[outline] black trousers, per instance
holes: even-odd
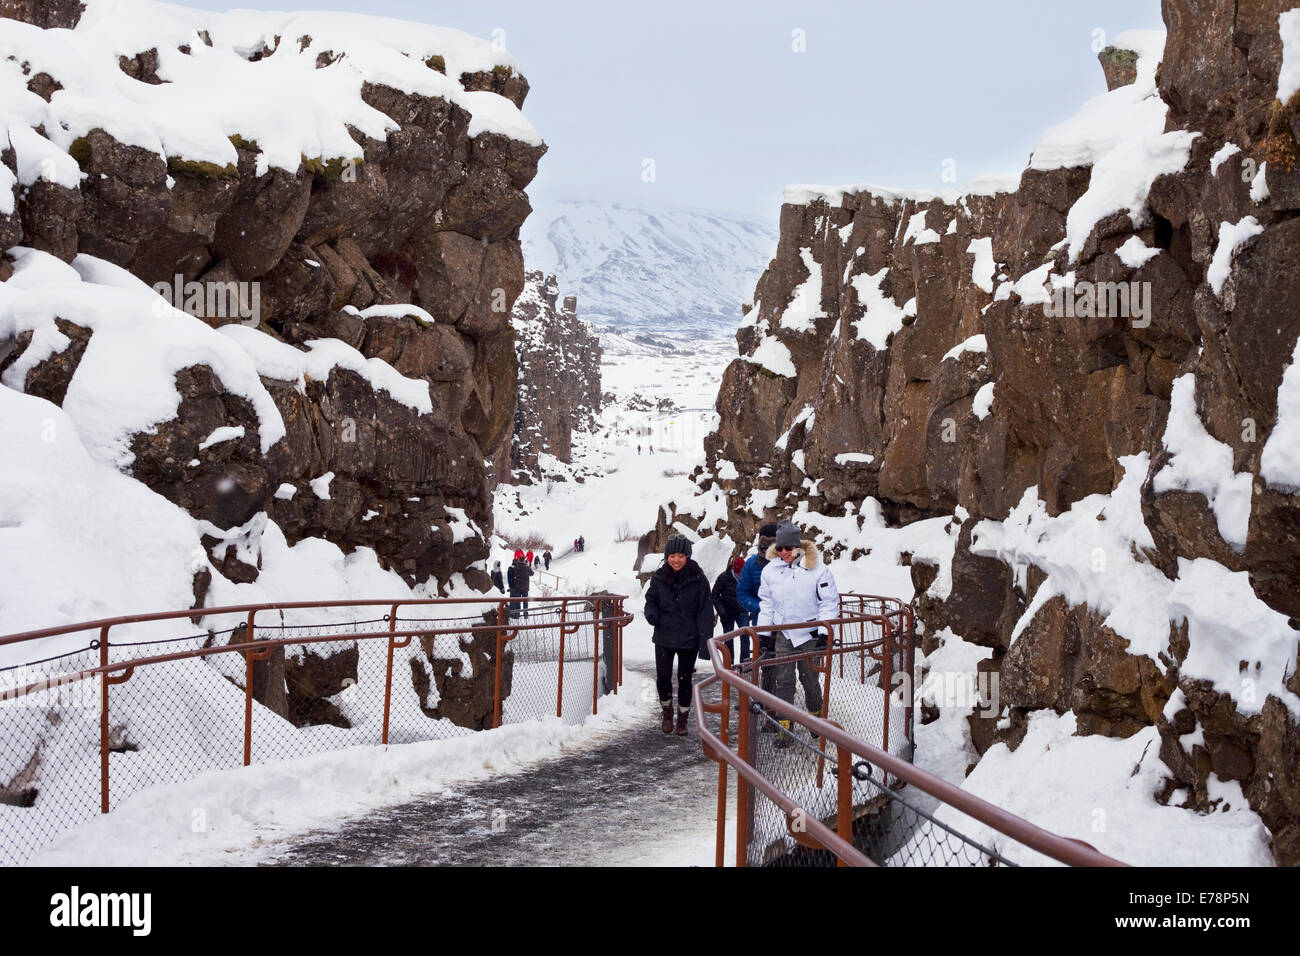
[[[681,708],[689,708],[691,701],[692,683],[697,651],[695,647],[675,649],[656,644],[655,649],[657,688],[660,702],[670,701],[672,697],[672,672],[674,658],[677,662],[678,684],[678,702]]]

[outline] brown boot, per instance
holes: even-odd
[[[674,728],[673,724],[672,707],[672,703],[661,703],[662,712],[661,729],[664,734],[671,734]]]
[[[687,726],[689,713],[689,709],[679,709],[676,722],[676,734],[680,736],[687,736]]]

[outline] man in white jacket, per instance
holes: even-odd
[[[768,553],[769,562],[763,569],[758,592],[760,607],[757,626],[828,620],[839,617],[838,590],[832,573],[823,564],[812,542],[801,539],[799,529],[788,520],[778,526],[775,541]],[[827,647],[827,634],[812,628],[791,628],[775,632],[776,653],[779,657]],[[806,706],[810,713],[820,716],[823,700],[817,673],[807,659],[798,662],[799,678],[804,690]],[[776,667],[774,693],[787,702],[793,702],[795,665],[786,664]],[[789,741],[784,733],[778,744]],[[788,731],[790,722],[781,721]]]

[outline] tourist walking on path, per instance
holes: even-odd
[[[507,572],[507,579],[509,586],[509,593],[512,598],[527,597],[529,592],[529,580],[533,572],[531,566],[526,562],[524,551],[516,550],[513,561]],[[512,601],[510,605],[511,616],[519,616],[521,612],[520,605],[524,602]],[[523,616],[527,616],[527,607],[522,610]]]
[[[578,550],[581,552],[585,552],[585,536],[579,536],[578,541]]]
[[[675,727],[677,735],[686,736],[696,655],[702,644],[712,635],[713,617],[708,577],[691,557],[691,543],[683,536],[671,536],[665,546],[663,564],[654,572],[646,593],[644,611],[647,622],[652,625],[656,662],[656,679],[661,708],[661,730],[666,734],[674,731],[672,681],[673,661],[677,661],[677,709]]]
[[[713,606],[717,612],[724,634],[748,623],[748,613],[740,604],[737,597],[737,584],[745,563],[743,558],[737,556],[732,563],[721,572],[715,580],[711,594]],[[748,635],[742,635],[740,639],[741,643],[741,655],[739,662],[743,662],[749,659],[750,644]],[[726,642],[733,662],[737,662],[735,656],[734,640]]]
[[[824,564],[811,541],[801,539],[799,528],[786,520],[778,526],[774,543],[768,552],[769,562],[762,572],[759,589],[759,626],[827,620],[838,617],[838,589],[832,573]],[[827,634],[812,628],[781,629],[774,633],[775,653],[781,657],[827,648]],[[823,697],[815,667],[820,665],[821,657],[797,661],[799,680],[803,687],[805,708],[813,715],[821,716]],[[774,694],[786,702],[793,702],[795,662],[774,667]],[[779,722],[785,729],[777,746],[789,746],[793,741],[789,734],[790,721],[784,719]]]
[[[758,552],[746,560],[737,583],[737,598],[742,608],[746,610],[749,622],[756,623],[759,615],[760,605],[758,593],[762,572],[768,562],[767,551],[774,544],[777,526],[774,522],[759,527]],[[759,634],[757,653],[760,658],[769,658],[774,655],[774,638],[771,632]],[[773,670],[769,666],[760,670],[760,688],[771,693],[773,689]],[[773,725],[764,721],[762,730],[769,731]]]
[[[501,567],[501,563],[499,560],[494,562],[491,574],[491,579],[494,587],[499,591],[504,594],[506,590],[505,584]]]
[[[552,553],[549,546],[543,554],[543,559],[546,571],[549,571],[552,558]]]

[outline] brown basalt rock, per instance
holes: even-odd
[[[288,250],[305,217],[311,197],[312,176],[301,168],[295,173],[272,167],[259,177],[256,172],[257,152],[247,147],[240,147],[238,168],[239,186],[232,204],[216,223],[211,250],[218,258],[228,258],[241,279],[256,279],[268,273]],[[261,228],[248,229],[249,222],[258,222]]]
[[[79,237],[77,225],[84,205],[81,192],[41,179],[34,183],[18,197],[16,217],[7,218],[9,237],[20,239],[30,246],[70,262],[78,252]]]
[[[300,652],[285,655],[284,669],[288,716],[298,727],[325,724],[346,728],[352,726],[335,704],[327,699],[356,683],[359,652],[355,643],[349,642],[343,649],[332,643],[301,646]]]
[[[74,373],[79,364],[92,335],[91,330],[63,319],[55,319],[56,328],[70,339],[66,347],[29,369],[22,389],[28,394],[40,397],[61,406]],[[21,356],[31,344],[32,333],[28,331],[17,336],[14,349],[9,358],[0,362],[0,374],[15,359]]]
[[[286,338],[297,341],[294,330],[323,321],[330,311],[335,292],[333,275],[321,262],[316,251],[302,244],[292,244],[276,265],[260,279],[260,300],[266,325],[285,332]],[[305,338],[316,337],[308,333]]]
[[[301,225],[298,240],[313,246],[345,236],[355,239],[368,257],[399,248],[418,230],[423,229],[444,203],[449,189],[465,180],[469,146],[467,134],[470,113],[441,98],[426,98],[368,82],[363,84],[362,96],[367,104],[391,117],[400,128],[390,132],[384,142],[363,138],[359,141],[362,161],[329,160],[313,178],[311,203]]]
[[[228,393],[218,377],[206,365],[179,370],[175,381],[182,400],[176,418],[158,424],[153,432],[136,434],[130,445],[134,458],[129,473],[194,516],[225,530],[243,525],[259,511],[274,488],[267,463],[261,454],[258,419],[247,399]],[[199,450],[199,445],[218,428],[230,425],[243,426],[245,435]]]
[[[264,659],[254,661],[252,671],[252,695],[254,700],[281,717],[290,719],[290,700],[286,688],[286,659],[284,645],[267,648],[268,656]],[[234,630],[227,642],[228,646],[249,643],[248,627],[242,624]],[[229,655],[241,662],[246,659],[244,655]]]
[[[1296,559],[1300,552],[1300,502],[1295,495],[1284,494],[1269,489],[1264,482],[1257,480],[1253,497],[1245,560],[1253,591],[1269,606],[1293,619],[1292,627],[1300,617],[1300,569]],[[1295,687],[1292,692],[1300,693]]]
[[[1108,46],[1097,55],[1104,72],[1108,91],[1112,91],[1123,86],[1131,85],[1137,79],[1137,56],[1134,51]]]
[[[163,82],[157,75],[157,69],[159,61],[157,48],[153,47],[148,50],[140,52],[129,58],[124,55],[119,55],[118,60],[121,71],[132,78],[151,85],[159,85]]]
[[[128,263],[136,257],[140,238],[167,224],[171,213],[171,196],[166,185],[168,166],[158,154],[140,147],[120,144],[102,129],[94,129],[84,137],[82,150],[73,145],[73,153],[86,175],[81,184],[82,207],[77,221],[93,221],[96,228],[80,230],[79,250],[118,263]]]
[[[405,254],[416,267],[418,278],[414,302],[429,311],[439,320],[455,324],[462,320],[475,293],[480,287],[487,248],[485,244],[459,232],[449,231],[421,231],[405,249]]]
[[[510,312],[524,282],[518,227],[530,210],[525,192],[546,149],[488,132],[469,138],[470,112],[450,102],[367,81],[360,92],[365,103],[391,118],[391,130],[379,141],[354,130],[356,157],[303,157],[299,168],[258,170],[259,144],[232,135],[237,161],[225,166],[130,147],[95,129],[69,149],[87,175],[76,190],[41,181],[16,194],[15,214],[0,218],[0,248],[26,244],[70,262],[81,251],[103,257],[150,284],[257,282],[259,316],[202,315],[212,326],[242,320],[291,347],[333,337],[429,387],[433,410],[422,415],[352,371],[335,367],[320,381],[263,381],[284,420],[286,435],[262,453],[256,414],[205,365],[183,369],[176,378],[181,400],[176,417],[132,438],[132,474],[209,525],[201,536],[215,571],[238,583],[257,579],[263,514],[276,522],[291,545],[307,537],[324,538],[348,553],[365,547],[409,583],[446,587],[454,574],[484,591],[489,585],[480,569],[492,528],[491,491],[485,459],[507,472],[519,379]],[[27,389],[60,402],[86,351],[89,332],[68,314],[70,345],[32,369]],[[297,721],[347,723],[327,699],[343,687],[304,686],[302,674],[317,666],[311,653],[288,668],[290,708]],[[47,28],[75,26],[82,5],[58,0],[0,0],[0,13]],[[524,102],[526,79],[498,70],[467,76],[468,87]],[[140,82],[156,83],[159,51],[126,49],[118,66]],[[442,689],[446,709],[462,691],[471,697],[460,719],[482,726],[479,676],[469,686],[450,681]],[[49,103],[73,78],[40,73],[26,78],[28,88]],[[199,451],[197,446],[217,427],[244,425],[245,435]],[[322,668],[340,668],[355,681],[355,647],[350,656],[324,653]],[[278,38],[247,57],[254,62],[274,54],[282,40],[306,50],[310,37]],[[29,338],[0,344],[0,363],[10,363],[30,346]],[[310,482],[332,472],[328,499],[316,496]],[[461,510],[480,532],[465,538],[452,508]],[[347,50],[317,51],[318,66],[333,62]],[[357,313],[373,305],[397,306],[371,318]],[[14,151],[5,149],[0,160],[16,171]],[[0,282],[11,274],[10,262],[0,259]],[[195,41],[213,45],[202,30]],[[286,484],[292,497],[275,495]]]
[[[18,20],[32,24],[43,29],[72,29],[77,25],[86,6],[78,0],[0,0],[0,17]]]
[[[523,265],[522,249],[517,238],[487,244],[483,258],[479,280],[468,299],[464,313],[456,323],[457,329],[476,341],[482,341],[503,334],[508,329],[511,307],[523,289],[522,275]]]
[[[460,650],[470,658],[470,668],[467,674],[462,657],[446,658],[436,656],[435,638],[427,637],[420,638],[440,701],[432,709],[427,705],[428,691],[428,676],[421,673],[418,661],[412,661],[413,685],[422,702],[422,709],[431,717],[447,719],[460,726],[475,730],[487,729],[493,726],[496,681],[497,635],[492,632],[479,632],[467,637],[451,638],[458,640]],[[501,656],[501,694],[503,702],[511,694],[512,686],[514,655],[507,644]]]
[[[512,319],[516,334],[519,369],[519,392],[511,450],[511,469],[537,479],[543,478],[538,458],[543,452],[567,463],[571,461],[573,432],[593,430],[602,399],[600,370],[601,348],[594,331],[576,316],[577,297],[567,296],[560,302],[557,279],[535,271],[527,272],[525,293],[517,299]]]
[[[1170,107],[1168,128],[1196,128],[1218,143],[1230,138],[1249,151],[1254,144],[1252,133],[1262,131],[1276,84],[1281,57],[1278,17],[1287,7],[1285,0],[1177,0],[1166,0],[1161,7],[1168,34],[1158,80],[1159,94]]]
[[[463,72],[460,78],[461,85],[468,91],[491,91],[508,99],[521,109],[529,90],[529,84],[526,78],[507,69],[495,69],[491,71]]]
[[[505,171],[496,167],[475,164],[470,167],[465,181],[448,192],[446,202],[435,218],[435,225],[441,229],[451,229],[488,242],[515,237],[524,220],[532,210],[526,194],[512,184],[510,177]]]
[[[944,607],[948,626],[970,643],[1006,650],[1011,630],[1024,609],[1024,599],[1016,590],[1011,569],[999,559],[975,555],[969,550],[971,537],[976,520],[972,518],[963,523],[952,564],[952,588]]]
[[[1100,622],[1096,614],[1082,604],[1071,608],[1059,594],[1046,601],[1012,644],[1002,662],[1000,686],[1003,704],[1027,710],[1049,708],[1061,713],[1071,709],[1077,716],[1078,733],[1126,737],[1156,722],[1172,691],[1161,671],[1151,659],[1127,653],[1128,642]]]

